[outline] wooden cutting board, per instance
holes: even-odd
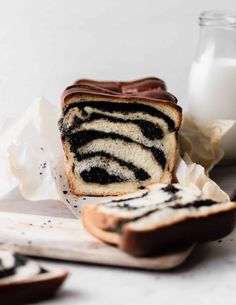
[[[90,263],[147,269],[165,269],[172,268],[180,264],[185,260],[192,250],[193,246],[157,257],[149,258],[139,258],[133,257],[121,251],[117,248],[106,244],[99,241],[84,230],[80,221],[76,219],[72,219],[55,217],[24,214],[17,214],[4,212],[0,212],[0,218],[1,228],[0,232],[1,248],[9,248],[23,253],[29,255]]]
[[[188,247],[177,250],[154,257],[148,258],[141,258],[133,257],[125,253],[114,247],[101,242],[86,232],[83,227],[79,219],[75,219],[73,215],[70,211],[62,202],[55,201],[45,202],[35,202],[6,200],[0,203],[0,248],[12,249],[28,255],[42,257],[97,264],[134,268],[160,270],[168,269],[176,267],[185,261],[192,251],[194,247],[193,245]],[[232,167],[217,168],[213,171],[212,176],[219,185],[232,196],[235,194],[236,186],[236,166]]]

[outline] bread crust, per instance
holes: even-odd
[[[208,241],[221,238],[231,233],[235,226],[236,214],[236,203],[232,202],[231,206],[224,210],[219,211],[215,213],[210,213],[196,217],[190,217],[180,218],[174,222],[167,225],[158,226],[139,231],[130,229],[129,222],[120,227],[118,231],[117,226],[123,219],[118,216],[104,213],[98,208],[100,207],[90,204],[86,204],[82,206],[82,221],[85,227],[91,234],[105,242],[118,245],[120,249],[132,255],[139,256],[152,255],[175,246],[179,246],[183,244]]]
[[[126,103],[133,102],[147,104],[151,105],[155,107],[155,105],[163,105],[167,106],[167,105],[173,109],[177,110],[182,115],[182,108],[176,104],[176,102],[172,99],[172,95],[166,92],[165,93],[166,96],[164,96],[164,93],[160,92],[155,98],[142,95],[126,94],[120,94],[114,93],[108,90],[104,90],[100,88],[98,90],[95,88],[86,88],[83,86],[71,86],[66,89],[63,93],[61,99],[61,105],[62,109],[67,105],[72,103],[79,99],[83,99],[90,98],[95,99],[99,102],[100,98],[118,102],[117,100],[121,100],[121,102],[128,102]],[[166,95],[169,94],[169,97]]]
[[[166,250],[172,247],[201,242],[216,240],[224,237],[231,233],[235,226],[235,209],[225,211],[203,217],[195,218],[193,217],[184,219],[169,226],[166,226],[149,231],[145,231],[139,232],[131,230],[127,225],[124,227],[122,237],[119,244],[120,249],[132,255],[137,256],[152,255],[160,251]]]
[[[154,77],[147,77],[145,78],[139,79],[132,81],[98,81],[86,79],[81,79],[76,81],[74,85],[83,84],[93,85],[99,87],[100,87],[111,90],[113,91],[126,93],[131,91],[134,92],[142,92],[151,90],[155,88],[159,88],[163,90],[166,90],[166,85],[164,81],[162,79]]]
[[[65,271],[59,270],[55,271],[47,270],[47,272],[42,274],[37,275],[29,279],[19,280],[12,280],[8,279],[4,280],[0,283],[1,304],[8,305],[19,305],[28,304],[32,302],[37,302],[45,300],[52,297],[56,291],[62,284],[69,274]]]
[[[87,231],[96,237],[107,243],[117,245],[120,243],[120,235],[115,232],[109,232],[99,228],[94,223],[95,218],[93,217],[95,216],[89,207],[85,208],[86,209],[82,208],[81,210],[81,213],[83,225]]]

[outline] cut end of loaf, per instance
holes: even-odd
[[[170,183],[172,178],[172,172],[175,164],[177,148],[176,134],[181,124],[181,111],[179,106],[168,100],[164,100],[163,86],[159,88],[159,94],[163,99],[157,100],[134,94],[136,89],[143,93],[148,88],[145,80],[145,86],[139,83],[137,88],[137,83],[119,85],[125,93],[114,93],[102,86],[96,91],[96,85],[85,84],[78,84],[69,88],[63,96],[63,114],[59,123],[62,137],[62,141],[66,159],[66,170],[72,192],[77,195],[105,196],[126,194],[137,190],[151,183]],[[152,79],[151,90],[155,89]],[[160,85],[160,79],[155,84]],[[126,92],[132,92],[131,96]]]

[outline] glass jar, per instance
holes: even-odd
[[[200,21],[200,37],[195,58],[191,68],[189,80],[189,111],[197,118],[204,121],[215,119],[236,120],[236,16],[228,13],[213,11],[202,12],[199,19]],[[236,160],[236,123],[233,128],[226,134],[222,144],[225,151],[225,160]]]

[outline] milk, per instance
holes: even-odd
[[[189,82],[189,111],[198,119],[207,121],[213,119],[225,119],[236,120],[236,59],[224,58],[216,58],[212,59],[211,56],[203,56],[199,62],[195,61],[192,65]],[[225,159],[236,159],[236,124],[226,135],[222,143],[225,151]]]

